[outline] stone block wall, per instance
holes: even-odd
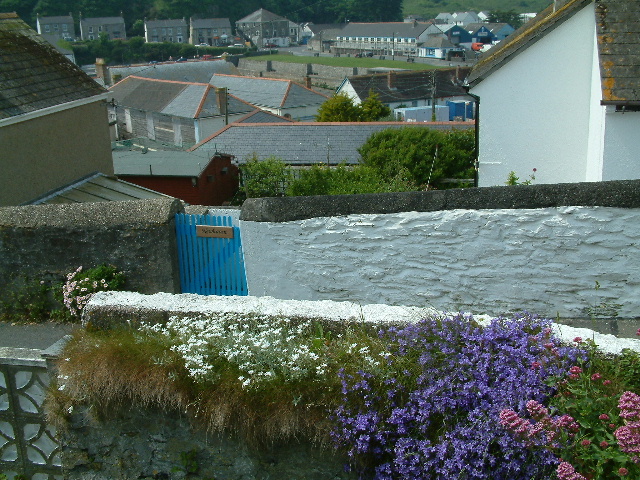
[[[79,265],[88,268],[104,263],[112,264],[126,273],[128,289],[147,293],[180,291],[174,215],[184,210],[180,201],[173,199],[28,206],[0,208],[0,300],[7,285],[17,278],[24,277],[55,282],[63,280],[66,273],[75,270]]]

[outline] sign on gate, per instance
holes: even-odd
[[[176,214],[176,230],[181,287],[183,293],[195,293],[205,295],[248,295],[247,285],[239,227],[233,225],[233,218],[228,216]]]

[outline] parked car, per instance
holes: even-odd
[[[202,43],[195,46],[199,47],[209,47],[210,45],[206,43]]]
[[[188,60],[184,57],[181,57],[177,59],[176,62],[185,62]]]
[[[233,44],[232,47],[241,48],[245,48],[245,45],[243,44]]]
[[[277,45],[273,43],[272,43],[265,44],[265,47],[270,48],[276,48],[277,46]]]

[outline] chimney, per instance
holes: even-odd
[[[107,67],[104,59],[102,58],[96,58],[95,65],[96,76],[101,79],[107,84]]]
[[[392,70],[391,69],[388,73],[388,88],[392,90],[396,89],[396,72]]]
[[[215,92],[216,93],[217,105],[220,110],[221,115],[225,115],[225,125],[229,124],[228,123],[228,113],[227,109],[228,105],[227,88],[220,88],[216,87]]]
[[[310,76],[305,76],[304,79],[304,84],[306,88],[311,89],[312,84]]]

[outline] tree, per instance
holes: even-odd
[[[330,98],[321,105],[316,116],[316,121],[321,122],[355,122],[360,120],[360,108],[354,104],[352,99],[344,93],[340,93]]]
[[[283,196],[286,188],[291,178],[289,167],[280,159],[272,156],[260,161],[255,153],[240,169],[242,176],[242,184],[247,198],[251,198]]]
[[[395,178],[401,175],[407,175],[407,179],[425,188],[435,186],[443,188],[442,179],[466,179],[474,177],[474,133],[473,129],[444,131],[420,127],[404,127],[397,129],[387,129],[372,135],[359,150],[362,159],[361,164],[374,168],[384,178]]]
[[[388,107],[380,102],[378,94],[370,91],[369,96],[359,105],[354,104],[353,100],[344,93],[337,94],[327,100],[319,108],[315,119],[319,122],[346,122],[375,121],[379,120],[390,115],[391,111]]]
[[[518,29],[523,23],[522,16],[513,10],[505,11],[496,10],[489,13],[488,22],[493,23],[506,23],[513,27],[514,29]]]
[[[370,91],[368,97],[359,105],[361,112],[361,121],[377,121],[390,115],[391,115],[391,109],[380,101],[377,93]]]

